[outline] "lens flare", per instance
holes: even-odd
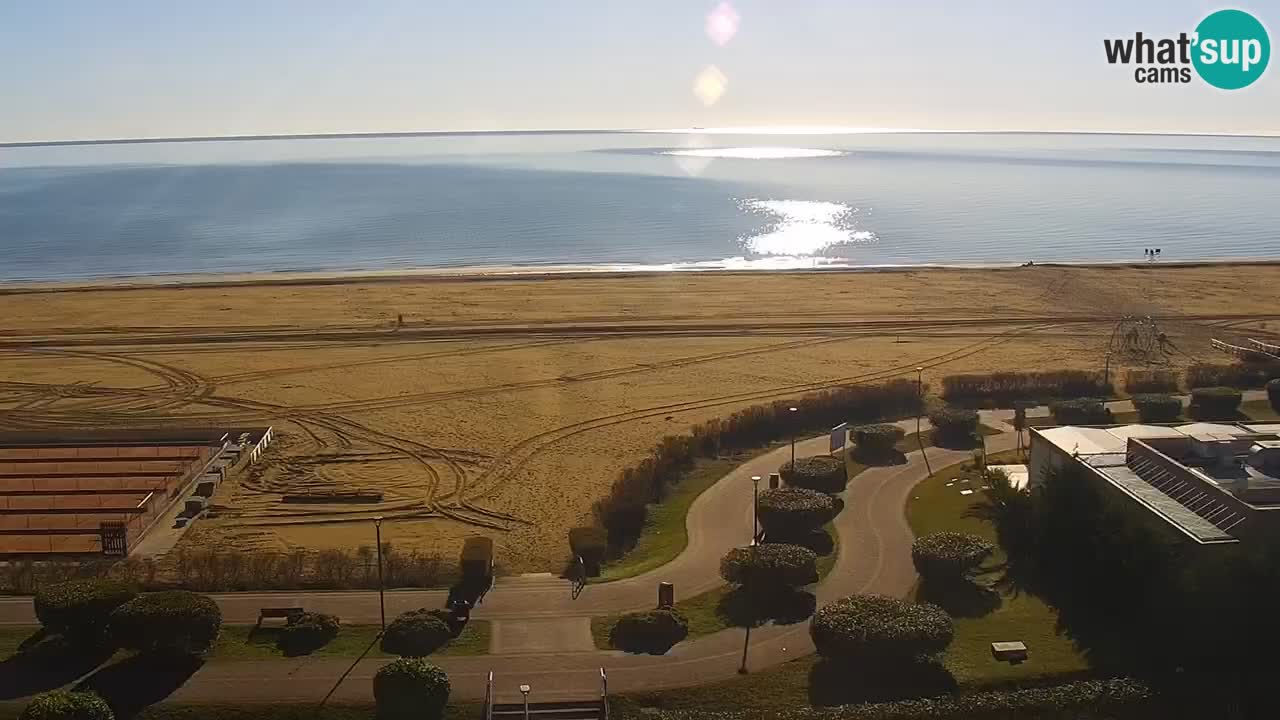
[[[723,95],[727,88],[727,78],[716,66],[707,66],[696,77],[693,88],[693,93],[706,106],[714,105]]]
[[[705,31],[708,37],[717,45],[722,47],[732,40],[739,28],[740,16],[729,2],[720,2],[705,18]]]

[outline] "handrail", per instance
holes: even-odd
[[[605,669],[602,667],[599,669],[601,682],[601,698],[602,720],[609,720],[609,706],[608,693],[607,674]]]
[[[493,714],[493,694],[494,674],[491,669],[487,675],[487,680],[482,720],[492,720]]]

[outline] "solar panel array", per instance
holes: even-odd
[[[1236,506],[1225,501],[1220,494],[1206,487],[1204,483],[1176,472],[1151,459],[1136,453],[1129,458],[1128,466],[1141,478],[1162,493],[1224,532],[1228,533],[1246,520],[1248,516]]]

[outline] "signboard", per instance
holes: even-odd
[[[833,428],[830,435],[830,453],[834,453],[843,450],[846,444],[849,425],[846,423],[843,423]]]

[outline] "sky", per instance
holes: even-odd
[[[737,30],[720,45],[705,30],[717,0],[381,0],[366,3],[326,0],[124,0],[7,0],[0,4],[0,142],[138,137],[445,130],[824,126],[953,130],[1072,130],[1280,134],[1280,68],[1274,67],[1248,89],[1225,93],[1203,84],[1138,85],[1130,69],[1106,64],[1102,39],[1187,32],[1221,3],[1195,0],[894,0],[731,0]],[[1280,2],[1255,0],[1244,8],[1268,25],[1274,42],[1280,22]],[[703,72],[723,80],[700,98],[693,88]]]

